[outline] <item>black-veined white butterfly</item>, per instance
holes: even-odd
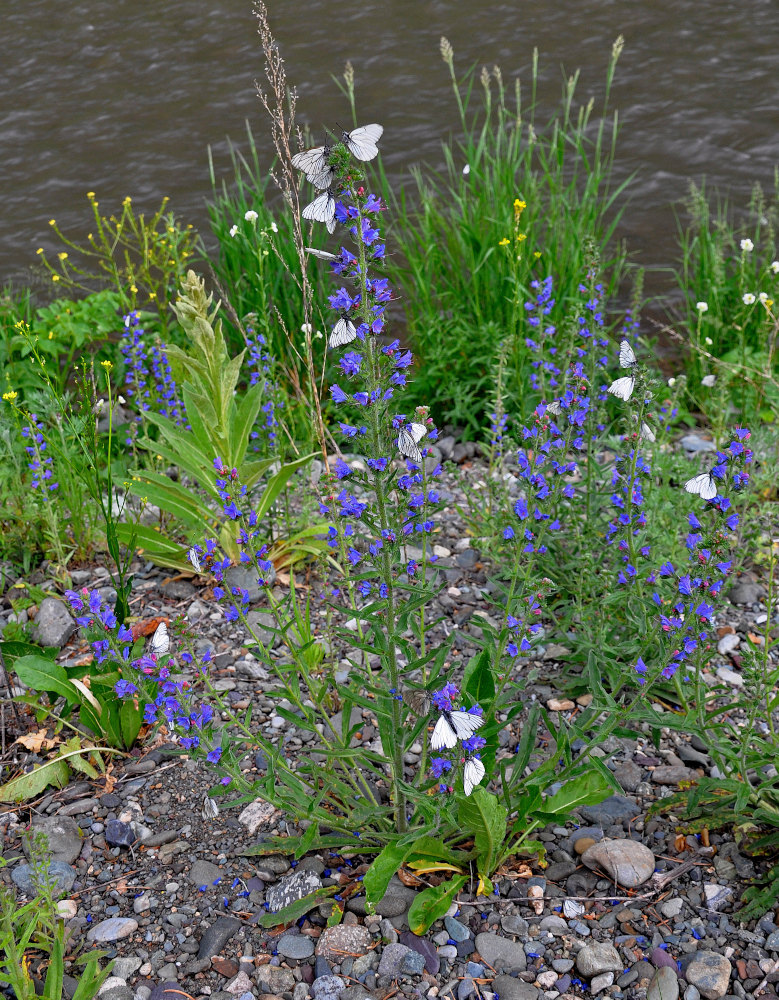
[[[291,161],[294,167],[304,172],[308,181],[314,185],[318,190],[323,190],[329,187],[335,176],[335,169],[328,164],[332,148],[326,144],[321,146],[308,149],[294,155]]]
[[[714,374],[708,374],[701,379],[701,384],[705,387],[709,388],[714,386],[716,382],[717,376]]]
[[[170,639],[167,627],[165,622],[160,622],[148,643],[145,651],[150,655],[157,656],[166,654],[170,648]]]
[[[431,748],[436,751],[444,748],[451,749],[455,746],[458,740],[464,740],[469,738],[483,725],[484,721],[483,717],[457,710],[452,711],[443,711],[434,728],[431,737]]]
[[[357,333],[354,323],[346,316],[341,316],[334,326],[329,338],[329,347],[332,348],[345,345],[355,340]]]
[[[466,760],[463,771],[464,792],[466,796],[470,795],[475,787],[480,784],[485,775],[485,767],[481,760],[475,757],[471,757]]]
[[[620,367],[632,369],[634,373],[629,376],[622,377],[614,381],[608,388],[608,393],[626,401],[630,398],[635,386],[635,372],[638,367],[636,357],[630,345],[627,340],[622,340],[620,347],[620,352],[619,359]]]
[[[334,233],[336,222],[335,217],[336,199],[332,193],[328,190],[323,192],[319,195],[303,209],[302,214],[303,218],[308,220],[321,222],[325,224],[329,233]]]
[[[202,818],[207,821],[216,819],[219,814],[219,807],[215,800],[208,796],[205,796],[201,813]]]
[[[561,404],[559,400],[555,400],[546,406],[546,412],[547,412],[555,416],[558,416],[562,414],[562,409]]]
[[[639,439],[645,441],[652,443],[656,442],[656,435],[650,426],[646,423],[642,421],[639,435]]]
[[[417,463],[422,462],[422,455],[418,445],[422,438],[426,436],[427,430],[422,424],[414,423],[410,423],[402,426],[399,431],[397,443],[398,448],[402,455]]]
[[[699,495],[704,500],[709,500],[714,499],[717,495],[718,491],[716,482],[712,472],[706,472],[698,475],[687,481],[684,487],[686,492]]]
[[[193,547],[188,550],[188,559],[197,573],[202,573],[202,566],[199,555],[196,549]]]
[[[303,248],[309,253],[320,259],[328,261],[336,260],[340,255],[333,254],[316,248],[307,247]]]
[[[383,132],[383,126],[375,123],[359,127],[350,132],[342,131],[342,138],[344,143],[355,158],[361,161],[369,161],[376,157],[378,150],[377,143]]]

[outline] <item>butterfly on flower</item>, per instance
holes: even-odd
[[[365,162],[372,160],[378,153],[377,143],[383,133],[383,125],[373,123],[368,125],[357,128],[350,132],[342,131],[342,140],[354,157],[359,160]]]
[[[469,797],[474,788],[481,782],[485,775],[485,767],[482,761],[475,757],[470,757],[465,762],[463,771],[464,794]]]
[[[443,710],[433,730],[431,737],[431,748],[436,751],[444,748],[451,749],[460,741],[470,738],[484,723],[483,717],[459,710]]]
[[[335,218],[336,204],[336,198],[329,189],[324,191],[315,198],[313,202],[309,203],[302,211],[302,217],[310,221],[317,221],[325,224],[329,233],[334,233],[336,222]]]
[[[627,340],[622,340],[620,347],[619,363],[621,368],[631,370],[631,375],[617,379],[608,387],[608,393],[626,401],[630,398],[634,390],[638,366],[635,354]]]
[[[427,430],[424,425],[412,422],[401,426],[398,433],[397,446],[402,455],[410,459],[416,463],[420,463],[422,459],[422,455],[418,445],[422,438],[426,436]]]
[[[188,559],[196,572],[198,573],[202,573],[202,564],[197,550],[193,545],[188,552]]]
[[[168,653],[170,648],[170,638],[166,623],[164,621],[159,623],[146,648],[146,652],[151,655],[156,657]]]
[[[699,495],[704,500],[713,500],[717,495],[718,491],[717,486],[713,472],[710,471],[696,476],[686,482],[684,488],[687,493]]]
[[[329,338],[329,348],[333,348],[346,345],[356,339],[357,333],[354,323],[347,316],[342,315],[335,324]]]

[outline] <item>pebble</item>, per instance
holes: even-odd
[[[475,943],[476,949],[483,960],[498,971],[502,970],[506,972],[523,971],[527,968],[527,958],[524,948],[521,943],[510,940],[490,932],[482,932],[476,936]]]
[[[715,883],[705,883],[703,887],[705,903],[708,909],[714,911],[719,911],[725,906],[732,902],[733,892],[729,886],[722,885]]]
[[[683,900],[679,898],[667,900],[659,904],[658,909],[664,918],[671,919],[681,914],[684,905]]]
[[[700,775],[694,770],[684,765],[662,765],[657,767],[652,771],[651,778],[654,783],[668,786],[675,785],[695,779]]]
[[[343,978],[333,975],[316,978],[311,985],[311,992],[315,1000],[337,1000],[347,985]]]
[[[646,1000],[678,1000],[679,994],[679,982],[677,974],[673,969],[663,966],[657,970],[653,977],[647,990]]]
[[[132,826],[128,823],[123,822],[119,820],[109,820],[106,825],[105,834],[105,838],[107,843],[112,846],[129,847],[133,845],[137,838]]]
[[[579,952],[576,958],[576,969],[587,978],[596,976],[604,972],[622,971],[624,967],[622,960],[613,945],[607,942],[589,942]]]
[[[438,974],[440,967],[440,959],[435,949],[431,943],[427,938],[419,937],[409,931],[405,931],[401,934],[399,939],[401,943],[418,952],[422,955],[425,961],[425,970],[432,975]],[[471,976],[476,975],[472,972],[468,972]],[[475,963],[469,963],[470,966]]]
[[[249,835],[253,836],[262,826],[270,826],[278,819],[281,814],[272,804],[262,799],[258,799],[246,806],[238,816],[238,822],[245,826]]]
[[[638,816],[641,810],[635,802],[623,796],[614,795],[607,798],[597,805],[581,807],[580,812],[587,822],[600,825],[604,827],[620,824],[631,820]]]
[[[322,881],[317,873],[304,870],[297,870],[285,876],[267,890],[266,899],[270,912],[277,912],[285,907],[322,887]]]
[[[372,941],[372,936],[366,927],[356,924],[341,924],[324,929],[316,945],[316,955],[326,960],[340,962],[345,955],[354,957],[362,955],[369,951]]]
[[[279,954],[286,958],[292,959],[300,961],[308,958],[314,955],[315,946],[311,938],[306,935],[300,934],[284,934],[278,941],[276,947]]]
[[[447,915],[444,919],[444,923],[449,937],[456,942],[462,942],[468,940],[470,936],[470,932],[468,928],[452,917]]]
[[[34,642],[43,647],[55,647],[60,650],[65,644],[76,627],[75,623],[66,605],[57,598],[46,597],[41,602],[35,621],[32,638]]]
[[[49,863],[47,871],[48,877],[54,884],[54,895],[65,895],[70,891],[75,881],[76,873],[71,866],[60,861],[53,861]],[[22,864],[12,868],[11,877],[16,886],[31,900],[39,894],[33,881],[34,867],[28,864]]]
[[[397,943],[385,946],[382,953],[378,968],[378,972],[379,976],[387,976],[392,979],[396,978],[400,975],[401,967],[406,956],[411,950],[405,945]]]
[[[731,965],[729,960],[724,956],[711,951],[701,951],[696,953],[686,970],[685,975],[688,983],[695,986],[706,1000],[718,1000],[727,993],[731,974]]]
[[[224,876],[223,870],[210,862],[202,860],[196,860],[189,872],[189,879],[197,887],[204,886],[210,886],[219,880]]]
[[[775,952],[779,952],[779,929],[769,933],[765,943],[766,950]]]
[[[36,817],[32,819],[32,832],[44,833],[47,839],[48,853],[52,860],[72,864],[80,855],[83,843],[83,835],[76,821],[69,817],[63,816],[50,816],[42,818]],[[25,854],[30,857],[25,844]]]
[[[716,672],[718,679],[734,687],[743,687],[744,683],[744,679],[742,675],[727,667],[723,666],[718,666]]]
[[[87,935],[87,940],[91,942],[110,942],[120,940],[133,934],[138,928],[138,923],[135,919],[127,917],[112,917],[97,924],[90,929]]]
[[[276,995],[293,991],[296,982],[292,970],[267,964],[260,966],[256,976],[258,984],[264,992]]]
[[[491,985],[492,992],[499,995],[500,1000],[537,1000],[539,993],[538,988],[517,978],[502,973],[494,978]]]
[[[412,949],[408,949],[402,961],[400,969],[401,974],[406,975],[421,975],[425,968],[425,959],[420,953]]]
[[[200,960],[212,957],[220,952],[224,946],[237,932],[241,926],[241,921],[234,917],[220,916],[206,929],[201,938],[197,956]]]
[[[717,647],[718,652],[722,655],[727,655],[737,649],[740,645],[740,637],[734,633],[725,634],[718,642]]]
[[[616,767],[614,771],[614,776],[621,786],[625,791],[634,792],[638,786],[642,779],[642,769],[632,761],[628,760],[623,762]]]
[[[252,998],[253,996],[251,981],[245,972],[240,971],[232,981],[228,985],[224,987],[224,990],[236,997],[242,997],[247,991]]]
[[[590,992],[594,995],[611,986],[614,981],[614,971],[609,971],[593,977],[590,983]]]
[[[653,853],[644,845],[636,841],[627,839],[623,840],[604,840],[591,846],[582,856],[582,861],[590,868],[600,867],[613,879],[626,888],[634,888],[646,882],[655,871],[655,859]]]

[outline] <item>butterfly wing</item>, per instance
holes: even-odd
[[[422,462],[422,455],[417,443],[428,433],[423,424],[411,423],[405,425],[400,429],[398,437],[398,448],[402,455],[417,463]]]
[[[320,190],[328,188],[335,174],[334,170],[329,164],[330,147],[324,145],[319,147],[315,147],[296,154],[292,158],[292,165],[305,173],[307,180]]]
[[[485,775],[485,767],[482,761],[473,757],[466,760],[463,771],[464,791],[466,796],[470,795],[475,787],[480,784]]]
[[[329,347],[333,348],[347,344],[354,340],[357,335],[356,328],[353,322],[346,317],[341,317],[334,326],[329,339]]]
[[[649,425],[642,421],[639,438],[642,440],[652,443],[656,442],[656,435]]]
[[[562,408],[559,400],[555,400],[546,406],[546,412],[558,417],[562,412]]]
[[[710,374],[702,377],[701,384],[705,387],[713,387],[715,383],[717,378],[715,374]]]
[[[201,574],[202,570],[202,565],[197,550],[193,547],[188,550],[188,559],[196,572]]]
[[[637,364],[635,353],[627,340],[622,340],[620,346],[619,363],[622,368],[629,368]]]
[[[632,394],[635,384],[635,379],[632,375],[616,379],[608,388],[607,392],[626,402]]]
[[[470,738],[484,723],[484,718],[467,712],[459,711],[450,711],[451,725],[458,739],[463,740]]]
[[[170,648],[170,639],[167,627],[165,622],[160,622],[150,640],[147,649],[148,653],[157,656],[166,654]]]
[[[339,255],[336,255],[319,249],[308,247],[304,247],[305,251],[318,258],[329,262],[337,259]]]
[[[357,159],[364,162],[372,160],[378,153],[377,143],[383,132],[383,126],[375,123],[354,129],[351,133],[343,132],[343,139],[353,156]]]
[[[717,495],[717,488],[716,483],[711,473],[703,473],[694,477],[686,482],[684,487],[686,492],[699,495],[702,499],[707,500],[714,499]]]
[[[457,741],[457,736],[454,730],[448,721],[445,715],[441,715],[436,724],[433,730],[430,743],[433,750],[450,749],[456,745]]]
[[[330,234],[335,230],[335,199],[329,191],[324,191],[303,209],[302,214],[304,219],[325,223]]]
[[[201,811],[202,818],[207,821],[216,819],[219,813],[219,808],[216,802],[208,796],[206,796],[203,801],[203,807]]]

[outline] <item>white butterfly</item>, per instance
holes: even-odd
[[[397,441],[398,450],[406,457],[417,463],[422,462],[422,455],[417,443],[428,433],[424,425],[416,423],[409,423],[400,428]]]
[[[639,435],[639,439],[653,443],[656,441],[656,436],[654,432],[648,424],[644,422],[642,422]]]
[[[616,379],[608,389],[608,393],[626,401],[631,397],[635,386],[635,374]],[[638,367],[635,354],[627,340],[622,340],[620,347],[619,363],[621,368],[631,368],[635,371]]]
[[[472,756],[466,760],[463,771],[464,792],[466,796],[470,795],[475,787],[480,784],[485,775],[485,767],[481,760]]]
[[[345,345],[351,342],[356,338],[357,334],[356,328],[353,322],[347,316],[341,316],[334,326],[329,339],[329,347],[332,348]]]
[[[443,711],[434,728],[431,737],[431,748],[436,751],[445,748],[452,749],[459,740],[464,740],[469,738],[485,723],[482,717],[461,711]]]
[[[148,642],[146,649],[147,653],[154,656],[164,655],[170,650],[170,639],[167,627],[165,622],[160,622],[151,638]]]
[[[335,169],[329,165],[331,147],[327,144],[309,149],[296,154],[291,158],[292,165],[305,173],[307,180],[319,190],[323,190],[329,187],[335,176]]]
[[[215,800],[207,796],[204,797],[201,813],[203,819],[209,821],[217,818],[219,814],[219,807]]]
[[[707,472],[696,476],[685,483],[685,491],[691,494],[696,494],[705,500],[710,500],[716,497],[718,492],[716,482],[712,472]]]
[[[336,199],[330,191],[325,190],[303,209],[302,214],[303,218],[308,220],[322,222],[325,224],[329,233],[333,233],[336,225],[335,215]]]
[[[191,547],[188,552],[188,559],[197,573],[202,573],[202,564],[198,553],[195,547]]]
[[[547,412],[555,416],[558,416],[562,414],[562,409],[561,404],[559,400],[555,400],[546,406],[546,412]]]
[[[355,129],[351,132],[342,131],[342,140],[355,158],[361,161],[371,161],[378,153],[377,143],[383,132],[383,126],[374,123]]]
[[[330,261],[337,260],[340,255],[336,255],[319,249],[309,247],[305,247],[305,251],[323,260]]]
[[[714,386],[717,378],[716,374],[710,374],[703,377],[701,381],[702,385],[709,388]]]

